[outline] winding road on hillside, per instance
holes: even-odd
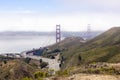
[[[42,59],[44,62],[48,62],[49,66],[48,64],[49,69],[54,69],[56,71],[60,70],[59,64],[60,64],[58,61],[58,57],[59,55],[56,56],[56,59],[52,59],[46,58],[39,56],[32,56],[26,55],[26,57],[27,57],[38,60]]]

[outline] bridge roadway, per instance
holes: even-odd
[[[60,70],[59,64],[60,64],[57,58],[58,58],[58,55],[56,59],[52,59],[46,58],[39,56],[32,56],[26,55],[26,57],[27,57],[38,60],[42,59],[44,62],[48,62],[49,66],[48,64],[49,69],[54,69],[56,71]]]

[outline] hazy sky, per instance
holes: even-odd
[[[60,23],[63,30],[76,31],[86,30],[87,25],[90,24],[91,24],[92,31],[93,30],[105,30],[110,28],[114,26],[120,26],[120,0],[0,0],[0,31],[22,31],[20,30],[25,31],[51,31],[55,30],[55,25]]]

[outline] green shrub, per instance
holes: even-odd
[[[99,74],[100,72],[100,70],[99,69],[95,69],[91,68],[87,70],[86,69],[86,73],[90,73]]]
[[[36,80],[45,80],[43,78],[39,78]]]
[[[49,75],[50,76],[51,76],[55,75],[55,71],[52,69],[51,69],[48,71]]]
[[[33,80],[30,78],[26,77],[21,80]]]
[[[68,76],[69,74],[69,70],[65,69],[67,70],[61,70],[56,72],[56,75],[59,76]]]
[[[101,73],[105,72],[104,73],[112,74],[116,74],[117,70],[114,69],[116,68],[101,68]]]
[[[49,77],[48,72],[38,71],[40,72],[35,72],[34,74],[34,78],[37,79],[42,78]]]

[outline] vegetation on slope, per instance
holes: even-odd
[[[81,44],[83,44],[84,40],[83,38],[79,37],[68,37],[66,38],[62,41],[56,44],[49,46],[49,51],[47,53],[45,52],[46,53],[41,55],[45,57],[51,58],[57,54],[55,53],[59,53],[68,51],[69,52],[71,50],[75,50],[73,49],[77,47]]]
[[[29,64],[24,61],[25,60],[19,59],[15,59],[11,60],[5,60],[6,62],[5,64],[4,61],[0,61],[0,80],[20,80],[25,77],[29,77],[33,79],[34,79],[34,75],[33,74],[39,69],[37,67],[33,66],[33,64],[32,60],[30,64]]]
[[[54,71],[55,70],[49,70],[47,67],[48,63],[41,60],[42,59],[38,60],[34,60],[30,58],[23,58],[19,59],[11,58],[13,59],[5,57],[1,56],[0,59],[1,59],[0,62],[0,80],[44,80],[42,79],[53,75]]]
[[[66,38],[62,41],[49,47],[51,49],[55,49],[56,47],[70,49],[74,47],[74,46],[78,46],[80,42],[81,44],[83,40],[84,42],[84,39],[80,37],[76,37],[72,36],[74,37],[68,37]]]
[[[78,46],[74,46],[73,44],[73,48],[65,51],[63,51],[61,56],[65,57],[64,58],[64,64],[62,64],[62,68],[64,68],[64,69],[68,67],[77,65],[89,63],[96,62],[114,62],[112,63],[120,62],[120,57],[119,59],[120,55],[120,27],[115,27],[107,31],[93,39],[88,41],[87,42],[83,44],[78,43],[77,42]],[[79,56],[81,56],[81,59],[79,59]]]

